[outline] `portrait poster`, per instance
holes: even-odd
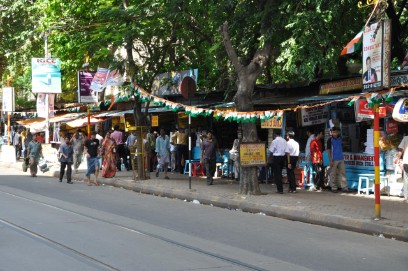
[[[96,74],[95,74],[91,83],[90,89],[93,91],[97,92],[101,92],[105,87],[106,86],[105,84],[109,74],[109,69],[103,68],[98,68]]]
[[[365,28],[363,36],[363,73],[362,77],[363,85],[363,92],[369,92],[383,89],[385,87],[389,87],[390,81],[390,55],[391,45],[390,41],[391,27],[388,20],[371,24]]]

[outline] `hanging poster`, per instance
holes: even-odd
[[[37,113],[38,117],[45,118],[47,118],[47,114],[48,112],[48,117],[53,117],[54,115],[54,94],[50,94],[40,93],[37,96]],[[47,99],[47,94],[48,96],[48,102]]]
[[[406,98],[400,98],[396,104],[395,103],[394,109],[392,114],[392,118],[395,120],[399,122],[408,122],[408,99]]]
[[[155,77],[152,88],[152,93],[157,96],[161,97],[169,95],[181,95],[179,88],[179,86],[181,83],[182,79],[188,76],[192,78],[197,84],[198,78],[198,69],[189,69],[191,70],[176,71],[172,71],[174,72],[160,74]]]
[[[90,89],[93,91],[97,92],[101,92],[105,87],[105,85],[107,78],[109,74],[109,69],[103,68],[98,68],[96,74],[95,74],[91,83]]]
[[[95,72],[79,71],[78,74],[78,102],[81,103],[97,103],[98,101],[98,93],[96,92],[91,91],[90,87],[95,74]]]
[[[61,93],[61,60],[54,58],[32,58],[32,93]]]
[[[363,74],[362,78],[363,82],[363,92],[373,91],[382,89],[385,87],[389,87],[390,83],[390,55],[391,45],[390,40],[391,28],[389,20],[386,20],[369,25],[365,28],[363,36]]]

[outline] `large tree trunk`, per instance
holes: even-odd
[[[223,39],[224,46],[238,76],[238,81],[237,85],[238,89],[235,97],[235,101],[238,112],[249,112],[254,110],[253,106],[252,97],[257,78],[270,57],[271,51],[271,46],[269,42],[265,42],[264,47],[257,50],[251,61],[248,65],[244,66],[239,62],[236,52],[232,45],[228,32],[228,24],[226,21],[220,28]],[[240,186],[240,194],[250,194],[257,195],[261,194],[257,177],[257,171],[256,167],[241,167]],[[243,135],[242,142],[258,142],[256,123],[245,123],[242,125]]]

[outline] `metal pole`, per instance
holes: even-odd
[[[191,114],[189,114],[188,117],[189,135],[189,189],[191,189],[192,175],[192,166],[191,155],[192,157],[191,148],[192,143],[191,140]],[[191,96],[189,99],[189,104],[191,108]],[[190,95],[190,89],[189,91],[189,97]]]
[[[49,144],[49,107],[49,93],[45,94],[46,113],[46,124],[45,139],[45,143],[48,144]],[[48,58],[48,36],[46,32],[44,35],[45,57],[46,58]]]
[[[90,139],[91,132],[90,125],[90,106],[87,106],[87,115],[88,123],[87,127],[88,139]]]
[[[374,106],[374,165],[375,177],[374,182],[375,204],[375,219],[378,220],[381,218],[380,191],[380,176],[379,163],[380,159],[379,140],[379,105],[377,104],[375,105]]]
[[[7,112],[7,125],[8,137],[7,135],[8,140],[7,140],[8,142],[9,147],[11,144],[11,128],[10,126],[11,122],[10,118],[11,112]],[[8,75],[7,80],[7,87],[10,87],[10,78]],[[14,99],[13,100],[14,102]]]

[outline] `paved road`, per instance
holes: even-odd
[[[90,187],[79,181],[72,185],[57,182],[55,178],[43,177],[31,178],[11,169],[1,169],[0,177],[0,270],[228,270],[399,270],[405,270],[408,264],[407,243],[340,230],[279,219],[258,214],[251,214],[181,201],[176,199],[160,198],[108,186]]]

